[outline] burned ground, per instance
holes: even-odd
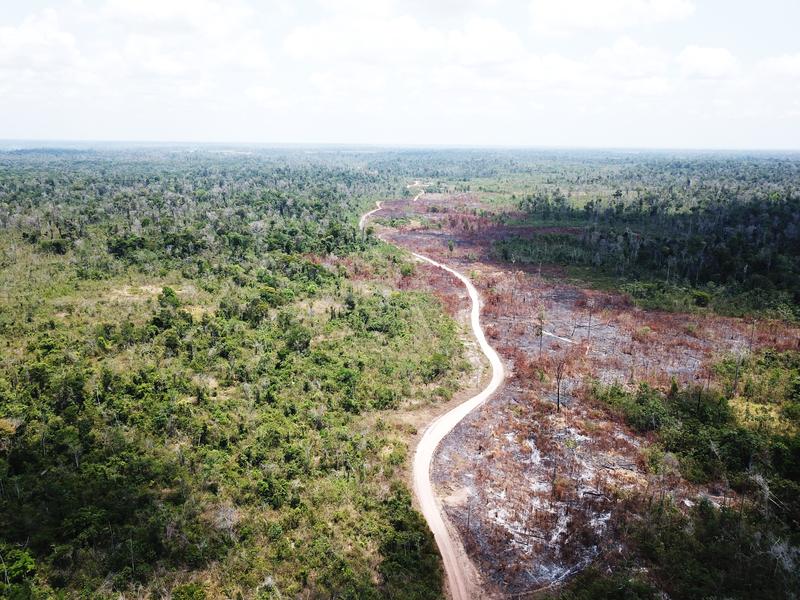
[[[698,488],[682,480],[675,464],[655,476],[646,469],[648,439],[637,436],[604,409],[590,402],[586,389],[593,382],[631,384],[643,381],[664,389],[671,384],[708,386],[711,364],[721,356],[764,346],[783,348],[795,346],[800,332],[772,322],[753,323],[709,314],[679,314],[637,309],[624,295],[595,291],[559,282],[538,269],[521,269],[491,260],[491,243],[508,235],[535,237],[541,229],[501,225],[473,194],[451,196],[426,194],[417,201],[387,202],[378,216],[381,238],[450,265],[471,277],[484,299],[482,318],[487,337],[502,357],[509,376],[503,388],[483,406],[469,414],[442,443],[434,463],[433,477],[446,511],[483,576],[486,593],[519,593],[559,583],[589,564],[599,553],[612,552],[616,543],[607,526],[619,499],[632,492],[673,495],[677,504],[689,506],[698,493],[718,504],[733,493],[721,484]],[[464,300],[454,287],[455,280],[438,270],[423,268],[404,285],[419,285],[424,278],[451,307]],[[578,233],[567,228],[559,233]]]

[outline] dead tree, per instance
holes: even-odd
[[[557,393],[557,412],[560,412],[560,393],[562,381],[565,373],[566,359],[561,358],[557,365],[556,371]]]
[[[543,343],[543,338],[545,318],[544,312],[540,311],[538,314],[538,320],[537,333],[539,337],[539,354],[541,358]]]

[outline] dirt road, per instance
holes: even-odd
[[[359,224],[359,229],[364,230],[366,223],[367,219],[373,214],[381,209],[381,201],[376,201],[376,208],[373,209],[365,213],[360,217]]]
[[[457,271],[422,255],[414,253],[415,258],[445,270],[457,277],[467,288],[471,301],[471,309],[470,320],[472,329],[482,351],[489,361],[492,369],[492,377],[488,385],[477,395],[461,404],[432,422],[425,431],[416,449],[413,467],[413,485],[421,510],[433,533],[443,559],[451,595],[454,600],[467,600],[473,597],[468,568],[464,568],[469,562],[460,543],[452,539],[442,516],[442,512],[435,496],[430,477],[431,464],[437,447],[443,438],[470,412],[487,400],[502,383],[506,376],[501,359],[497,353],[487,341],[480,323],[480,296],[469,279]]]
[[[451,597],[455,600],[468,600],[477,596],[479,592],[474,586],[474,569],[457,535],[448,528],[440,504],[436,498],[430,476],[432,462],[437,449],[443,438],[454,429],[463,418],[482,404],[500,387],[505,378],[505,371],[499,355],[488,342],[480,322],[480,295],[470,280],[459,272],[426,256],[411,252],[416,259],[447,271],[460,280],[467,289],[471,301],[470,324],[481,350],[489,361],[492,372],[491,380],[480,393],[440,416],[428,425],[417,446],[414,458],[412,475],[414,492],[419,503],[421,511],[434,535],[443,560]],[[382,208],[381,202],[376,202],[376,208],[364,214],[358,223],[361,230],[365,228],[367,219]],[[543,330],[542,334],[571,344],[575,341],[554,334]],[[422,188],[413,199],[414,203],[426,192]]]
[[[487,400],[504,380],[505,374],[501,358],[487,341],[480,323],[480,296],[469,279],[455,270],[420,254],[413,253],[414,258],[450,272],[466,286],[471,302],[470,320],[472,329],[482,351],[490,362],[492,374],[489,384],[478,394],[433,421],[426,429],[417,447],[413,464],[413,487],[423,514],[433,534],[442,557],[451,595],[454,600],[468,600],[475,596],[471,587],[471,565],[459,541],[453,537],[447,527],[435,495],[430,477],[431,464],[436,450],[441,441],[466,415]],[[381,202],[376,202],[376,208],[364,214],[359,221],[359,228],[364,230],[368,217],[381,209]],[[424,190],[418,193],[414,201],[424,194]]]

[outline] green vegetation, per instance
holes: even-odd
[[[615,510],[613,523],[617,536],[625,540],[625,549],[608,564],[604,572],[592,567],[568,583],[565,589],[550,597],[562,600],[605,599],[612,600],[645,600],[660,597],[659,590],[676,599],[714,598],[765,599],[792,597],[800,582],[796,566],[799,553],[784,529],[759,511],[739,506],[716,508],[707,500],[701,500],[687,512],[681,511],[668,500],[653,500],[637,496],[623,503]]]
[[[665,193],[654,192],[641,194],[635,203],[590,201],[581,208],[568,205],[563,195],[526,196],[520,206],[536,220],[563,220],[570,225],[580,224],[574,233],[540,233],[533,240],[511,239],[497,243],[497,251],[504,259],[535,263],[551,263],[595,269],[617,278],[619,288],[645,307],[689,310],[711,306],[719,312],[731,314],[758,312],[784,319],[800,319],[800,198],[794,192],[746,193],[699,187],[690,191],[685,202],[664,200]],[[775,223],[775,227],[762,227],[762,223]]]
[[[779,354],[768,351],[741,364],[739,377],[744,397],[768,407],[764,413],[746,415],[734,408],[743,398],[732,390],[731,371],[737,367],[728,359],[718,365],[717,370],[721,375],[719,385],[679,389],[675,384],[667,394],[642,383],[633,393],[618,385],[606,386],[595,385],[590,393],[594,399],[618,412],[632,428],[641,433],[653,433],[660,451],[674,455],[678,460],[681,472],[688,480],[697,482],[726,481],[736,490],[744,493],[755,490],[763,482],[767,483],[779,505],[793,521],[800,522],[800,506],[797,502],[797,494],[800,489],[800,436],[796,427],[787,426],[782,415],[795,413],[797,402],[796,374],[800,353],[790,352]],[[663,464],[662,455],[651,452],[651,468],[658,470]],[[776,376],[787,383],[782,386],[771,382]],[[758,391],[766,392],[768,385],[771,393],[758,397]],[[794,369],[782,369],[776,365],[792,365]]]
[[[561,591],[557,594],[547,595],[543,598],[563,600],[650,600],[658,597],[657,592],[654,587],[640,577],[627,571],[613,574],[604,574],[592,566],[580,573]]]
[[[761,511],[734,507],[715,508],[708,500],[701,500],[686,515],[667,502],[656,503],[648,509],[639,509],[644,517],[635,519],[628,515],[626,525],[636,553],[651,572],[659,587],[673,598],[789,598],[800,583],[796,569],[797,549],[793,545],[799,540],[788,538],[786,529]]]
[[[270,161],[266,158],[86,156],[81,160],[45,155],[5,156],[0,178],[0,282],[4,291],[0,314],[0,597],[114,597],[124,593],[171,591],[173,598],[245,597],[434,598],[441,596],[442,576],[438,554],[423,519],[414,511],[404,482],[409,430],[391,411],[432,402],[451,395],[461,350],[454,324],[429,294],[391,291],[368,273],[397,273],[408,264],[354,228],[360,193],[384,189],[381,181],[344,168]],[[358,277],[350,276],[354,260],[363,266]]]
[[[710,308],[720,313],[739,315],[756,313],[787,320],[800,320],[800,203],[797,161],[790,156],[758,156],[691,155],[682,160],[666,155],[648,155],[639,160],[607,154],[552,166],[544,160],[530,164],[534,176],[519,175],[519,164],[501,169],[511,183],[486,195],[503,209],[495,217],[508,225],[552,228],[529,236],[512,236],[496,243],[497,257],[516,262],[555,264],[569,267],[574,275],[591,282],[603,283],[629,294],[633,300],[644,307],[683,311]],[[515,203],[519,212],[509,214],[509,202]],[[502,188],[514,190],[508,197],[501,194]]]
[[[643,384],[632,393],[617,385],[592,387],[592,398],[620,414],[634,430],[650,435],[653,443],[647,450],[650,471],[656,475],[666,475],[676,466],[687,480],[700,483],[723,482],[737,493],[716,509],[708,500],[700,500],[687,514],[674,506],[668,498],[632,498],[616,512],[617,533],[628,543],[630,552],[614,577],[626,579],[633,565],[645,566],[657,588],[676,598],[766,598],[789,597],[799,584],[797,566],[800,555],[800,502],[800,435],[792,416],[796,410],[800,353],[766,351],[743,359],[729,358],[718,363],[713,387],[680,389],[675,384],[667,394]],[[763,412],[736,410],[742,401],[766,407]],[[603,575],[590,584],[603,591],[611,582]],[[646,598],[650,592],[623,596],[597,596]]]
[[[760,430],[766,429],[778,433],[789,434],[796,433],[800,427],[800,352],[778,352],[768,350],[754,354],[727,357],[718,364],[715,369],[716,378],[727,395],[732,398],[731,403],[739,421],[750,428]]]

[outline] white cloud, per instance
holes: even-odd
[[[786,54],[767,58],[762,61],[759,66],[760,70],[770,75],[777,76],[783,76],[793,78],[800,78],[800,53],[794,54]]]
[[[387,18],[367,17],[336,17],[317,23],[298,27],[289,32],[283,46],[290,56],[298,60],[326,62],[334,62],[353,60],[384,64],[406,63],[433,52],[443,50],[443,39],[437,31],[423,27],[413,18],[406,16],[395,16]]]
[[[0,67],[51,71],[62,67],[66,64],[73,63],[79,60],[79,52],[77,48],[75,36],[62,29],[56,11],[52,10],[45,10],[27,17],[19,26],[8,26],[0,27]]]
[[[690,78],[715,79],[721,79],[733,75],[737,70],[737,61],[730,51],[724,48],[714,48],[695,46],[688,46],[678,55],[677,60],[683,75]]]
[[[290,107],[290,101],[281,90],[265,85],[256,84],[248,87],[244,90],[244,96],[257,107],[264,109],[282,109]]]
[[[643,25],[647,25],[683,19],[692,15],[696,9],[693,0],[532,0],[529,6],[529,10],[533,26],[537,32],[555,35],[562,35],[582,31],[615,31]]]
[[[206,72],[223,69],[260,70],[268,68],[270,63],[262,35],[250,22],[255,13],[249,6],[237,1],[223,2],[216,0],[108,0],[100,14],[103,20],[99,25],[112,26],[116,25],[124,32],[125,46],[123,58],[135,68],[142,68],[164,76],[201,71]]]
[[[318,4],[329,12],[337,14],[356,15],[363,17],[368,16],[374,17],[376,16],[385,17],[397,13],[397,2],[394,0],[317,0]]]
[[[271,61],[260,31],[251,25],[252,12],[244,3],[209,0],[109,0],[94,10],[79,2],[33,13],[18,24],[0,27],[0,89],[20,98],[28,97],[34,103],[54,102],[60,97],[85,97],[88,102],[127,102],[129,98],[167,104],[189,99],[195,102],[214,102],[212,91],[240,73],[263,77],[269,72]]]
[[[670,79],[662,77],[644,77],[623,82],[621,90],[624,94],[630,96],[653,97],[660,97],[672,93],[675,89],[675,85]]]
[[[309,77],[316,91],[315,101],[321,106],[345,104],[351,99],[363,110],[371,107],[376,111],[401,89],[405,95],[410,91],[418,97],[427,96],[430,104],[433,94],[450,107],[457,103],[463,113],[494,102],[503,95],[523,93],[549,86],[557,86],[578,80],[578,63],[557,55],[536,55],[529,52],[518,35],[495,20],[468,16],[457,28],[436,28],[425,26],[411,16],[349,19],[336,16],[315,24],[302,26],[289,33],[284,44],[286,51],[293,59],[317,66]]]
[[[470,18],[461,29],[449,31],[443,38],[447,61],[467,65],[485,65],[501,63],[515,60],[525,55],[526,50],[522,42],[516,34],[510,31],[495,20],[478,18]]]
[[[100,12],[103,16],[120,21],[130,27],[145,26],[150,29],[156,28],[164,31],[181,32],[200,32],[210,37],[224,36],[241,29],[242,24],[254,14],[252,8],[235,0],[228,2],[221,2],[217,0],[107,0]]]
[[[678,53],[638,42],[630,36],[621,36],[609,45],[573,57],[561,52],[534,52],[508,24],[491,18],[466,17],[458,23],[435,27],[410,16],[345,16],[340,11],[316,22],[300,26],[289,33],[283,48],[293,59],[312,68],[309,80],[314,90],[313,99],[306,104],[333,114],[355,108],[362,114],[385,114],[388,106],[405,111],[412,98],[416,111],[479,116],[483,112],[528,114],[533,106],[541,112],[562,111],[599,116],[632,112],[644,114],[669,106],[678,113],[695,111],[700,97],[709,110],[731,115],[740,104],[731,100],[749,89],[730,85],[709,87],[702,82],[712,79],[730,78],[740,72],[736,59],[725,49],[690,46]]]
[[[526,50],[519,36],[492,19],[468,18],[462,26],[456,29],[438,29],[424,25],[413,17],[405,15],[382,18],[370,17],[346,18],[339,16],[314,24],[299,27],[288,33],[283,48],[293,59],[332,64],[353,61],[367,64],[396,65],[420,64],[432,66],[444,63],[467,66],[485,66],[516,60],[525,55]]]
[[[669,55],[660,49],[644,46],[629,37],[622,37],[615,41],[611,47],[598,49],[592,57],[592,63],[595,68],[604,72],[610,76],[625,79],[638,79],[663,74],[669,66]]]
[[[315,0],[327,13],[339,16],[358,17],[387,17],[395,15],[409,15],[426,22],[432,19],[439,21],[457,21],[462,19],[466,16],[476,16],[501,4],[504,0],[329,0]]]
[[[645,32],[617,31],[687,18],[694,10],[693,0],[519,0],[294,0],[80,0],[38,0],[51,8],[0,14],[0,113],[16,118],[0,120],[0,137],[28,136],[143,137],[154,139],[255,139],[263,141],[354,141],[439,143],[481,141],[488,143],[625,143],[615,135],[650,136],[649,127],[675,137],[680,127],[698,137],[707,123],[796,118],[800,85],[800,51],[763,59],[741,44],[728,49],[703,47],[702,39],[676,42],[665,27]],[[560,34],[580,32],[580,36],[563,39],[530,34],[529,7],[537,30]]]
[[[591,87],[592,74],[583,62],[555,54],[549,53],[540,55],[531,54],[518,61],[506,73],[518,82],[518,87],[531,92],[539,92],[549,89],[557,91],[587,87]]]

